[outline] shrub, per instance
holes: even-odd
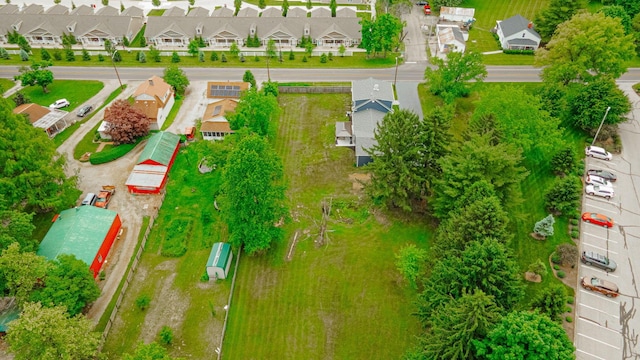
[[[85,61],[90,61],[91,59],[91,57],[89,53],[86,49],[83,48],[82,51],[82,60]]]
[[[140,295],[135,301],[136,306],[142,311],[146,310],[149,307],[151,299],[148,295]]]
[[[100,271],[99,275],[99,279],[102,281],[106,279],[106,274],[104,270]]]
[[[240,62],[244,63],[246,60],[243,54],[240,54],[239,59]]]
[[[28,61],[29,59],[29,54],[23,49],[21,49],[20,52],[20,57],[22,61]]]
[[[228,61],[226,55],[223,53],[221,56],[221,62],[226,63]]]
[[[206,270],[205,270],[203,274],[200,278],[200,281],[203,282],[208,282],[209,280],[210,279],[208,274]]]
[[[218,59],[218,54],[214,51],[213,50],[210,56],[210,60],[213,61],[217,61]]]
[[[260,57],[257,55],[254,56],[254,61],[257,62],[261,61],[260,60]]]
[[[573,176],[569,176],[557,179],[552,185],[545,195],[545,203],[547,208],[553,212],[556,212],[561,214],[565,214],[576,208],[577,205],[581,197],[582,184],[578,178]]]
[[[172,329],[168,326],[163,326],[159,334],[160,342],[165,345],[169,345],[171,344],[173,340],[173,336]]]
[[[560,264],[561,260],[560,255],[556,252],[554,252],[551,257],[551,261],[555,264]]]
[[[570,236],[574,239],[578,239],[579,237],[579,231],[577,230],[572,230]]]
[[[74,51],[70,48],[69,48],[65,50],[65,57],[66,61],[71,62],[75,61],[76,59]]]
[[[49,61],[51,60],[51,56],[49,52],[46,49],[42,48],[40,50],[40,56],[42,61]]]
[[[560,270],[560,266],[556,264],[553,266],[556,271],[559,270]]]
[[[572,323],[573,321],[573,320],[572,316],[566,316],[565,321],[569,323]]]
[[[329,61],[333,61],[333,55],[330,51],[328,54],[328,59]]]
[[[534,55],[536,51],[532,50],[519,50],[509,49],[505,49],[504,48],[503,53],[507,54],[524,55]]]
[[[557,277],[561,279],[566,277],[566,275],[564,271],[560,270],[559,269],[556,273]]]
[[[4,48],[0,47],[0,58],[3,59],[10,59],[10,56],[8,52]]]
[[[303,62],[307,63],[306,62],[308,61],[306,56],[307,55],[303,56],[302,61]]]
[[[536,223],[533,232],[545,238],[554,235],[554,226],[555,220],[551,214]]]
[[[142,51],[141,50],[138,54],[137,59],[140,63],[146,63],[146,54]]]
[[[102,54],[98,54],[98,60],[99,62],[103,62],[105,59],[103,55]]]
[[[567,243],[557,245],[556,249],[556,253],[560,256],[560,264],[566,266],[570,266],[576,263],[579,256],[579,252],[577,247],[575,245]]]
[[[567,304],[574,304],[575,300],[573,297],[567,297]]]
[[[106,163],[117,159],[125,155],[133,149],[137,144],[140,140],[139,140],[132,144],[122,144],[117,146],[110,149],[91,154],[89,160],[91,164],[96,165]]]
[[[293,60],[295,59],[295,55],[293,51],[291,50],[290,49],[289,56],[289,60]]]
[[[574,226],[578,226],[579,224],[579,220],[575,218],[571,218],[573,219],[570,219],[570,224]]]
[[[17,92],[13,97],[12,99],[16,105],[17,106],[19,106],[26,103],[31,103],[31,99],[20,92]]]
[[[199,63],[200,62],[204,62],[205,60],[205,55],[203,51],[199,51],[198,54]]]
[[[62,59],[62,54],[60,50],[56,48],[54,48],[53,52],[53,56],[54,60],[59,61],[63,60]]]
[[[534,263],[530,264],[528,268],[528,272],[532,272],[541,276],[546,275],[547,271],[546,267],[539,257]]]
[[[326,63],[327,61],[327,55],[324,53],[322,53],[320,57],[320,63]]]
[[[181,59],[179,55],[175,50],[172,54],[171,62],[174,63],[179,63]]]

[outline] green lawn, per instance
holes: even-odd
[[[282,68],[381,68],[395,66],[395,53],[389,53],[386,58],[380,58],[366,59],[366,53],[356,53],[352,56],[346,56],[342,57],[336,52],[332,60],[325,63],[320,63],[320,56],[307,57],[307,62],[303,62],[304,52],[294,52],[295,60],[289,60],[289,51],[282,51],[283,63],[279,62],[277,56],[269,61],[269,67],[273,69]],[[259,57],[256,62],[254,56],[246,55],[245,62],[241,62],[239,57],[235,57],[228,52],[217,51],[218,61],[210,61],[211,51],[204,51],[206,61],[200,62],[197,56],[181,56],[181,61],[176,64],[180,67],[209,67],[216,68],[239,67],[266,68],[267,64],[266,57]],[[115,65],[119,67],[166,67],[171,64],[171,56],[161,56],[161,62],[154,62],[149,58],[148,47],[145,51],[147,56],[147,63],[141,64],[136,59],[138,51],[119,51],[123,60]],[[65,60],[52,61],[54,66],[76,66],[80,67],[103,66],[113,66],[108,57],[100,63],[98,56],[92,56],[90,61],[81,61],[79,57],[77,61],[69,62]],[[13,55],[7,60],[0,60],[0,65],[24,65],[17,55]],[[40,60],[40,53],[39,49],[34,49],[34,59]],[[220,59],[223,52],[228,60],[225,64]]]
[[[284,110],[279,126],[276,148],[283,160],[289,189],[288,196],[293,220],[286,228],[286,242],[278,246],[265,257],[243,258],[240,265],[223,352],[224,359],[374,359],[398,358],[416,342],[414,337],[420,333],[420,327],[413,316],[415,293],[404,284],[394,265],[394,254],[404,244],[413,243],[426,248],[432,231],[420,222],[404,223],[381,214],[373,217],[367,203],[358,201],[361,193],[355,191],[348,175],[360,172],[353,167],[354,157],[352,150],[333,147],[335,121],[345,121],[344,112],[351,100],[348,94],[334,95],[280,95],[279,100]],[[329,240],[319,247],[313,242],[318,238],[322,199],[333,198],[331,217],[327,225]],[[298,237],[291,261],[285,260],[296,232]]]
[[[15,84],[15,82],[9,79],[0,78],[0,89],[1,89],[0,93],[4,93],[3,92],[8,90],[14,86]]]
[[[52,84],[47,87],[48,93],[44,93],[41,87],[37,86],[29,86],[20,91],[33,102],[41,105],[47,107],[56,100],[65,98],[70,102],[70,106],[62,110],[71,112],[72,111],[98,93],[104,86],[103,82],[90,80],[54,80]]]
[[[166,9],[153,9],[148,12],[147,16],[162,16],[164,14],[165,10]]]

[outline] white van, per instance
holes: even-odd
[[[81,204],[82,205],[86,205],[93,206],[95,203],[97,199],[97,198],[96,194],[92,193],[89,193],[84,199]]]

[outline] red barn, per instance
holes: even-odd
[[[93,273],[94,277],[98,275],[121,228],[121,219],[115,211],[91,206],[81,206],[63,211],[54,219],[54,223],[39,246],[37,254],[52,260],[56,258],[61,254],[70,254],[85,262]]]
[[[136,194],[158,194],[164,186],[168,178],[168,175],[179,149],[180,141],[180,136],[169,132],[158,132],[151,137],[141,154],[132,172],[126,182],[129,192]]]

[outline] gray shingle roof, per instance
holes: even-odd
[[[46,14],[55,15],[61,15],[68,14],[70,9],[60,4],[56,4],[45,11]]]
[[[163,17],[178,17],[185,16],[185,10],[175,6],[166,9],[162,16]]]
[[[374,132],[378,125],[382,120],[386,114],[372,109],[362,111],[352,114],[353,127],[356,145],[355,148],[356,156],[367,156],[365,149],[369,149],[376,144],[374,136]]]
[[[237,17],[258,17],[258,10],[249,7],[247,8],[243,8],[238,12]]]
[[[342,7],[336,11],[336,17],[355,17],[357,16],[356,12],[357,11],[350,7]]]
[[[70,14],[73,15],[92,15],[95,13],[94,12],[93,8],[87,5],[81,5],[77,7],[75,8],[77,9],[72,10]]]
[[[232,17],[234,12],[234,11],[228,8],[224,7],[213,10],[211,17]]]
[[[110,6],[106,6],[102,8],[101,8],[96,11],[96,15],[105,16],[118,16],[119,14],[119,10],[114,7]]]
[[[21,13],[24,14],[40,14],[44,12],[44,7],[41,5],[35,4],[31,4],[24,8]]]
[[[123,16],[140,17],[144,17],[144,13],[143,9],[133,6],[130,7],[125,9],[120,15]]]
[[[196,17],[209,16],[209,12],[210,13],[208,9],[201,7],[194,7],[188,12],[187,16],[190,17]]]
[[[352,100],[355,102],[362,100],[381,99],[379,100],[393,101],[394,99],[393,91],[391,83],[387,81],[371,78],[367,79],[352,81]]]
[[[5,5],[0,7],[0,14],[14,14],[19,12],[19,8],[17,5],[11,4],[7,4]]]
[[[331,11],[327,8],[321,7],[319,8],[313,9],[311,12],[311,16],[312,18],[319,17],[331,17]]]
[[[500,27],[505,38],[524,30],[525,30],[532,34],[538,38],[540,38],[540,36],[533,28],[529,28],[530,21],[518,14],[511,17],[500,22]]]
[[[307,10],[297,7],[293,7],[295,8],[290,8],[287,13],[287,17],[297,17],[306,18],[307,16]]]
[[[506,41],[511,45],[531,46],[536,46],[539,44],[538,43],[530,39],[515,38],[517,39],[513,39]]]
[[[262,11],[261,17],[282,17],[282,10],[278,8],[272,7],[271,7]]]

